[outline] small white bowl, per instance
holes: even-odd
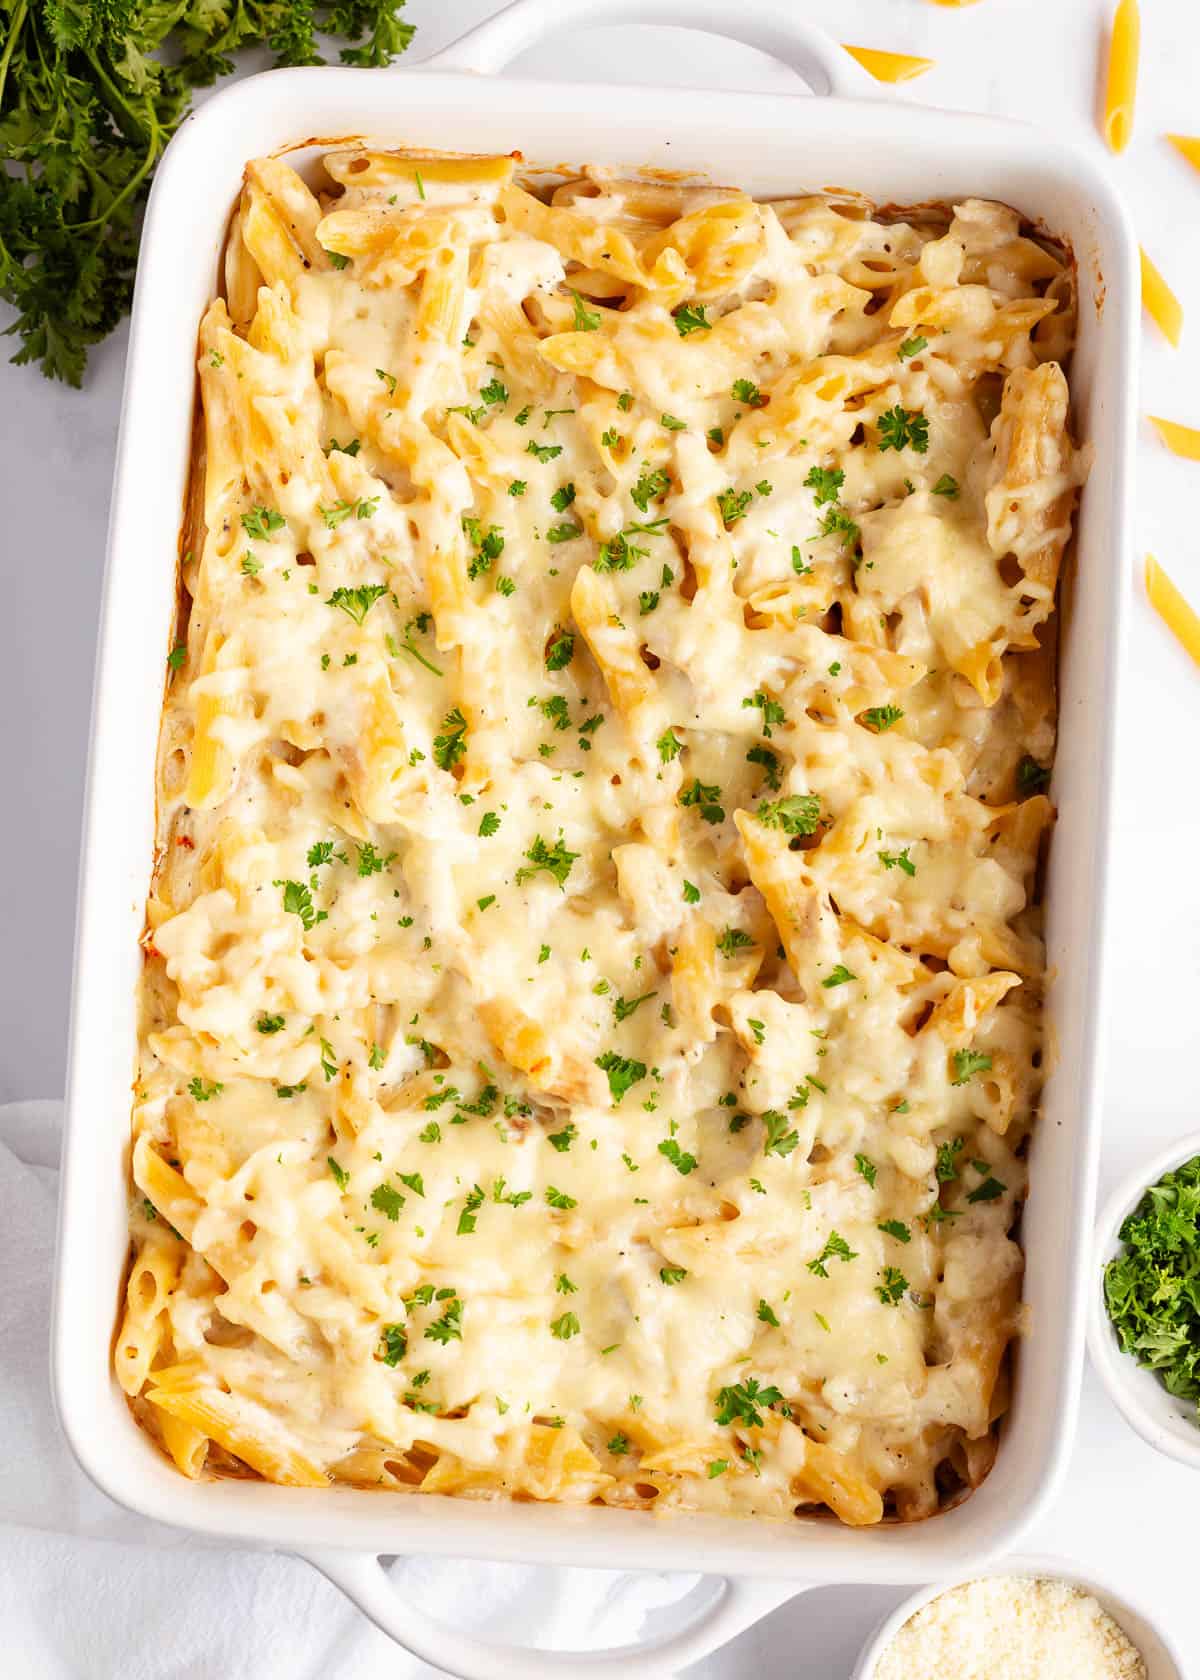
[[[953,1588],[970,1581],[1001,1576],[1032,1577],[1062,1581],[1091,1593],[1123,1630],[1145,1660],[1148,1680],[1185,1680],[1183,1661],[1177,1649],[1155,1628],[1146,1611],[1102,1581],[1082,1573],[1060,1559],[1041,1557],[1019,1557],[1002,1559],[915,1593],[881,1624],[865,1645],[850,1680],[873,1680],[877,1665],[902,1626],[920,1609]]]
[[[1092,1362],[1115,1405],[1130,1425],[1150,1446],[1182,1463],[1200,1470],[1200,1433],[1195,1406],[1170,1394],[1155,1374],[1122,1351],[1106,1309],[1103,1284],[1104,1266],[1123,1249],[1118,1233],[1127,1215],[1135,1209],[1145,1193],[1167,1173],[1200,1153],[1200,1132],[1180,1140],[1130,1174],[1118,1185],[1100,1213],[1096,1229],[1095,1272],[1089,1281],[1088,1346]]]

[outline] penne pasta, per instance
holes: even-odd
[[[1146,311],[1173,347],[1178,347],[1183,328],[1183,309],[1177,298],[1143,248],[1140,253],[1142,301]]]
[[[846,52],[852,57],[878,81],[892,84],[915,79],[934,67],[934,60],[900,53],[843,44]]]
[[[1118,0],[1111,27],[1104,106],[1103,134],[1110,150],[1118,154],[1126,149],[1133,132],[1140,47],[1140,14],[1138,0]]]
[[[296,172],[281,156],[249,167],[197,351],[202,413],[160,739],[155,870],[148,894],[131,1146],[131,1257],[112,1364],[135,1417],[182,1478],[255,1477],[291,1487],[713,1513],[788,1522],[820,1510],[851,1527],[930,1517],[991,1470],[1021,1287],[1017,1226],[1043,1064],[1040,856],[1053,820],[1054,638],[1046,633],[1087,457],[1070,436],[1067,370],[1076,313],[1071,264],[1027,235],[1015,209],[963,196],[950,211],[887,211],[842,190],[759,202],[735,187],[526,166],[522,159],[345,148]],[[931,61],[849,47],[880,80],[906,79]]]
[[[1200,617],[1153,556],[1147,554],[1145,566],[1145,585],[1149,600],[1175,638],[1196,663],[1200,666]]]
[[[1155,416],[1147,416],[1168,449],[1173,453],[1186,459],[1200,460],[1200,430]]]

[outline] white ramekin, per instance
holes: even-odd
[[[1200,1153],[1200,1133],[1192,1133],[1136,1169],[1120,1182],[1105,1204],[1097,1222],[1094,1275],[1089,1281],[1088,1345],[1092,1362],[1115,1405],[1135,1431],[1152,1447],[1186,1465],[1200,1469],[1200,1427],[1195,1406],[1170,1394],[1155,1374],[1122,1350],[1106,1309],[1103,1282],[1105,1264],[1123,1249],[1118,1232],[1128,1214],[1134,1210],[1147,1190],[1166,1174]]]
[[[873,1680],[878,1662],[903,1625],[924,1606],[956,1586],[975,1580],[1007,1575],[1055,1579],[1078,1587],[1091,1594],[1121,1627],[1145,1659],[1148,1680],[1186,1680],[1181,1653],[1151,1621],[1146,1610],[1102,1580],[1081,1572],[1064,1560],[1046,1557],[1025,1556],[1002,1559],[987,1567],[925,1589],[911,1596],[880,1624],[865,1645],[850,1680]],[[1069,1680],[1065,1675],[1055,1680]],[[1083,1680],[1073,1675],[1070,1680]]]

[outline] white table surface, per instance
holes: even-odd
[[[0,365],[6,447],[0,454],[2,612],[0,616],[0,714],[9,718],[4,819],[0,826],[0,1101],[62,1089],[79,830],[96,622],[125,343],[121,333],[94,357],[84,392],[51,386],[35,371]],[[1100,1193],[1138,1159],[1197,1126],[1196,1002],[1200,997],[1200,776],[1196,775],[1200,676],[1151,614],[1139,590],[1133,613],[1123,693],[1105,1146]],[[842,40],[929,55],[937,68],[887,97],[1026,117],[1103,152],[1094,126],[1109,0],[988,0],[961,12],[914,0],[795,0]],[[1147,1604],[1200,1668],[1196,1614],[1194,1511],[1200,1480],[1151,1451],[1127,1429],[1088,1371],[1076,1448],[1064,1491],[1024,1549],[1059,1555],[1110,1579]],[[1141,239],[1173,282],[1192,321],[1177,352],[1146,326],[1140,408],[1200,425],[1200,180],[1161,139],[1164,130],[1199,132],[1200,9],[1193,0],[1142,0],[1144,35],[1137,129],[1128,152],[1108,165],[1133,210]],[[796,85],[790,73],[756,52],[690,32],[624,28],[569,34],[518,61],[532,73],[562,77],[785,90]],[[787,1606],[695,1671],[698,1675],[843,1680],[871,1623],[903,1596],[899,1589],[830,1588]],[[1190,499],[1200,487],[1200,467],[1175,460],[1141,428],[1136,554],[1151,548],[1200,605],[1200,560]],[[413,56],[425,57],[496,8],[494,0],[410,0],[406,16],[419,26]]]

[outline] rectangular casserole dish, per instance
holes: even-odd
[[[313,1555],[381,1622],[391,1621],[380,1571],[344,1554],[421,1552],[777,1578],[763,1598],[733,1592],[688,1646],[661,1647],[646,1672],[671,1672],[804,1583],[926,1580],[1011,1546],[1053,1494],[1071,1442],[1081,1359],[1083,1274],[1098,1153],[1104,921],[1114,720],[1126,563],[1137,299],[1135,246],[1119,201],[1091,160],[1018,123],[868,100],[764,96],[479,79],[547,29],[592,20],[685,23],[730,34],[780,55],[820,90],[857,92],[866,78],[838,48],[773,0],[721,4],[521,0],[417,73],[283,70],[234,85],[188,119],[160,167],[146,223],[134,314],[108,546],[80,892],[53,1349],[55,1395],[64,1430],[85,1471],[115,1500],[145,1515],[205,1534]],[[1008,203],[1073,248],[1079,270],[1079,335],[1072,370],[1075,434],[1096,452],[1062,604],[1061,737],[1052,793],[1059,812],[1047,883],[1052,1067],[1033,1151],[1033,1184],[1022,1225],[1029,1324],[995,1470],[968,1501],[921,1525],[855,1531],[815,1518],[777,1527],[695,1515],[663,1521],[611,1509],[479,1504],[419,1495],[397,1501],[348,1490],[305,1492],[255,1482],[185,1483],[138,1430],[110,1370],[110,1343],[127,1250],[125,1162],[144,898],[152,867],[154,770],[163,670],[176,610],[175,547],[190,463],[196,324],[215,288],[227,220],[249,157],[306,146],[309,137],[468,151],[520,150],[529,158],[682,170],[768,197],[834,185],[860,189],[882,205],[983,196]],[[536,1673],[526,1654],[514,1668],[427,1640],[421,1650],[463,1672]],[[418,1649],[412,1611],[405,1612],[403,1638]]]

